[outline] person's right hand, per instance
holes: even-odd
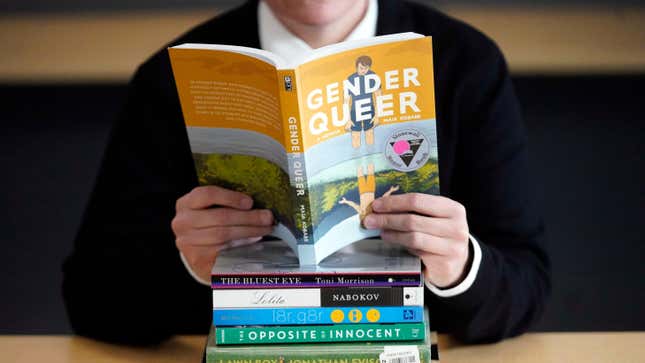
[[[210,273],[218,252],[225,248],[257,242],[264,236],[270,233],[273,228],[273,216],[270,210],[251,209],[253,204],[252,198],[242,193],[215,186],[200,186],[179,198],[176,203],[176,214],[171,223],[171,227],[176,237],[176,245],[192,270],[197,276],[206,281],[210,281]]]

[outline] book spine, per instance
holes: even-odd
[[[236,346],[219,346],[215,345],[207,347],[205,363],[255,363],[259,362],[266,363],[343,363],[422,363],[439,362],[435,344],[406,345],[396,350],[400,351],[404,350],[412,353],[400,358],[414,357],[406,360],[383,359],[386,354],[386,348],[380,349],[369,348],[360,351],[347,349],[348,344],[329,344],[308,345],[306,352],[302,349],[291,349],[282,346],[279,352],[267,349],[259,349],[255,347],[251,349],[240,349]],[[398,345],[389,345],[385,347],[397,349]]]
[[[261,288],[318,287],[382,287],[405,286],[418,287],[423,285],[422,275],[419,271],[414,273],[389,273],[377,274],[373,273],[343,274],[296,274],[270,275],[254,274],[234,275],[230,274],[224,275],[211,275],[211,287],[214,289],[238,289]]]
[[[269,308],[292,307],[325,307],[348,306],[423,306],[423,287],[361,287],[351,288],[299,288],[277,289],[215,289],[212,293],[214,309],[225,308]]]
[[[338,325],[300,326],[254,327],[219,327],[215,329],[216,339],[216,344],[227,344],[231,345],[244,344],[312,343],[378,341],[409,341],[425,339],[425,329],[423,323],[409,323],[405,324],[360,324],[350,325],[342,324]]]
[[[296,226],[301,233],[297,238],[298,244],[309,244],[313,243],[313,230],[311,224],[309,196],[305,163],[305,158],[302,133],[300,120],[301,116],[299,106],[298,93],[295,70],[278,70],[279,93],[284,135],[284,145],[287,152],[290,182],[293,192],[294,218]]]
[[[366,323],[408,323],[419,322],[423,320],[423,306],[408,306],[406,307],[332,307],[310,308],[265,308],[243,309],[213,309],[213,325],[218,326],[267,325],[320,325]]]

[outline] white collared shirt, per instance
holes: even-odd
[[[303,60],[313,49],[304,41],[292,33],[279,21],[270,8],[264,1],[260,1],[258,8],[258,22],[259,36],[261,48],[276,54],[285,59],[289,60],[291,64],[295,64],[300,63],[299,60]],[[378,11],[378,4],[377,0],[369,0],[368,7],[362,19],[344,41],[370,38],[376,36],[376,30]]]
[[[260,1],[258,8],[258,25],[260,42],[262,49],[269,51],[289,60],[294,64],[307,57],[313,49],[304,41],[289,31],[277,18],[269,7],[264,1]],[[470,234],[470,241],[473,247],[473,257],[469,272],[461,283],[449,289],[440,289],[426,280],[425,285],[433,294],[444,298],[456,296],[466,291],[474,282],[478,272],[482,256],[481,249],[476,239]],[[369,0],[368,8],[363,18],[345,40],[354,40],[375,37],[378,14],[378,5],[377,0]],[[181,260],[192,277],[199,282],[210,286],[209,282],[198,277],[190,267],[182,253],[180,253]]]

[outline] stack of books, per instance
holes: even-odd
[[[309,361],[326,362],[372,362],[393,363],[429,362],[436,359],[436,346],[433,351],[428,315],[423,306],[424,289],[420,260],[397,245],[387,244],[380,240],[363,240],[338,251],[318,265],[299,266],[298,258],[283,241],[268,241],[245,247],[223,251],[218,257],[212,272],[213,312],[213,325],[206,349],[206,362],[211,363],[253,362],[267,359],[289,363]]]

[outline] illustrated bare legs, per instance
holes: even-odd
[[[369,145],[374,145],[374,129],[378,122],[378,118],[374,117],[371,122],[371,126],[368,130],[364,130],[365,134],[366,144]],[[361,131],[357,131],[351,130],[352,147],[355,149],[359,148],[361,145]],[[348,122],[346,129],[349,129],[351,122]]]
[[[348,200],[344,196],[339,202],[339,204],[345,204],[353,208],[358,214],[362,225],[365,216],[372,211],[371,206],[375,198],[376,184],[374,174],[374,164],[369,164],[367,168],[367,175],[364,176],[362,166],[357,167],[357,176],[359,195],[360,200],[359,204]]]
[[[366,144],[369,145],[373,145],[374,143],[374,128],[372,128],[370,129],[365,131]]]
[[[359,131],[352,131],[351,133],[352,143],[352,147],[355,149],[359,148],[361,144],[361,132]]]

